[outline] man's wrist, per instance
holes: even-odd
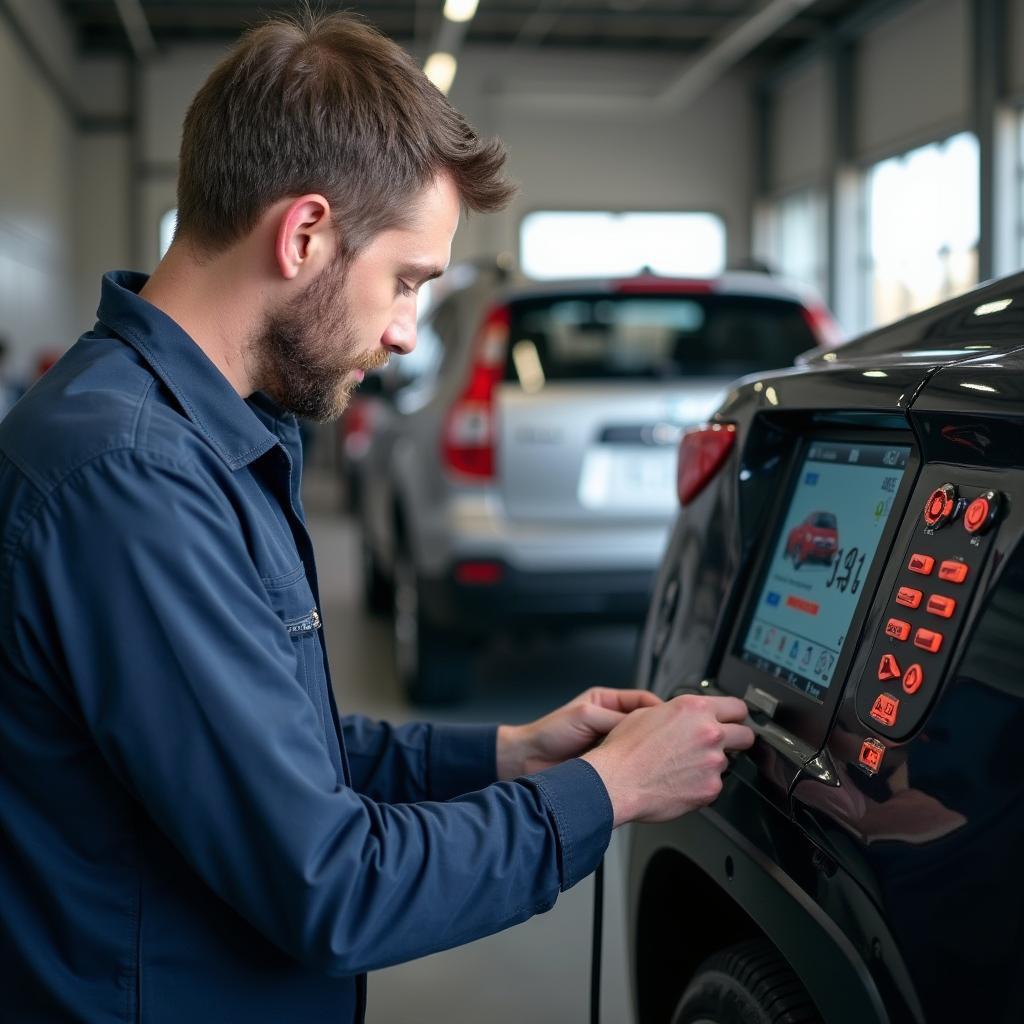
[[[604,785],[612,807],[613,817],[613,829],[631,819],[631,809],[627,807],[627,801],[626,796],[621,787],[615,784],[614,774],[606,758],[601,755],[600,748],[596,748],[581,755],[581,760],[588,762],[596,772]]]
[[[496,773],[499,781],[514,779],[526,773],[526,765],[529,752],[529,742],[526,726],[499,725],[497,730],[496,751]]]

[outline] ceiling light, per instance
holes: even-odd
[[[445,52],[435,52],[429,56],[424,66],[424,72],[427,78],[443,93],[447,95],[454,79],[457,67],[457,61],[453,55]]]
[[[472,19],[476,12],[478,4],[478,0],[446,0],[443,11],[444,18],[454,22],[466,22]]]

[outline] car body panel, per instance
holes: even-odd
[[[579,382],[555,383],[533,396],[512,385],[503,385],[498,392],[498,489],[507,517],[516,522],[540,521],[586,525],[597,522],[614,523],[627,530],[634,524],[659,523],[664,537],[676,506],[675,467],[678,442],[684,428],[708,419],[721,403],[731,381],[717,378],[676,384]]]

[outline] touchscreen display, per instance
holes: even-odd
[[[746,660],[815,699],[820,699],[831,683],[840,651],[909,458],[909,447],[814,441],[808,446],[778,533],[773,537],[771,558],[738,653]]]

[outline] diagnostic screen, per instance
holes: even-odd
[[[772,555],[738,653],[743,659],[819,701],[832,681],[836,663],[908,461],[910,447],[854,444],[821,440],[809,443],[779,532],[772,540]]]

